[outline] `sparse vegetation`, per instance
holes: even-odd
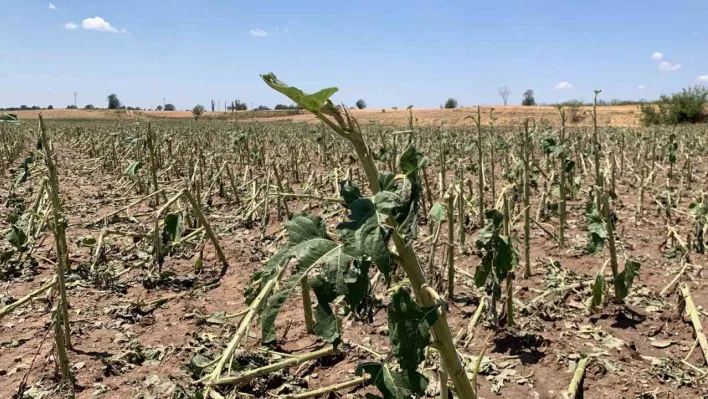
[[[695,87],[684,88],[681,92],[668,95],[662,95],[657,103],[649,103],[640,105],[641,121],[645,126],[658,125],[676,125],[686,123],[700,123],[708,120],[708,112],[705,107],[708,106],[708,89],[704,86],[693,86]]]

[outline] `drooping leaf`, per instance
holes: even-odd
[[[413,145],[408,145],[404,151],[401,155],[399,161],[399,166],[402,172],[407,176],[412,174],[417,173],[418,170],[429,162]]]
[[[287,259],[293,257],[298,260],[298,267],[296,272],[291,276],[283,287],[269,298],[261,319],[262,334],[264,343],[269,343],[275,341],[275,320],[284,303],[299,283],[302,277],[317,267],[321,269],[329,282],[335,285],[338,295],[345,295],[350,302],[361,300],[365,294],[368,283],[368,264],[361,261],[361,256],[357,251],[355,247],[334,241],[327,232],[324,221],[321,217],[312,215],[298,214],[285,224],[289,237],[289,245],[285,254],[279,256],[279,261],[283,262]]]
[[[5,237],[8,242],[15,247],[18,251],[22,252],[26,243],[28,238],[26,234],[22,229],[17,226],[13,224],[9,233],[7,233]]]
[[[360,189],[349,181],[343,181],[340,185],[340,191],[341,195],[344,200],[347,207],[350,207],[353,202],[363,197],[362,196]]]
[[[388,281],[390,276],[391,256],[388,247],[390,232],[388,227],[385,223],[386,213],[390,214],[393,209],[400,206],[400,202],[395,194],[387,191],[383,191],[377,194],[373,199],[361,198],[353,202],[350,207],[350,221],[340,223],[337,228],[342,238],[357,248],[360,254],[370,257]]]
[[[326,342],[335,344],[340,340],[341,334],[339,323],[330,305],[338,296],[334,286],[330,283],[324,280],[322,277],[318,276],[309,283],[315,293],[318,302],[315,308],[315,321],[314,328],[316,335]]]
[[[485,286],[493,270],[495,279],[492,280],[493,294],[497,297],[501,295],[499,288],[499,283],[504,279],[510,271],[514,270],[518,262],[519,257],[509,237],[501,235],[504,215],[499,211],[495,209],[485,210],[485,217],[487,222],[484,228],[479,231],[475,239],[475,244],[477,248],[483,252],[482,258],[475,271],[474,279],[477,286],[480,287]]]
[[[170,213],[165,216],[164,221],[164,230],[169,236],[172,242],[177,242],[180,240],[182,232],[182,222],[183,218],[181,213]]]
[[[33,157],[30,156],[24,159],[22,163],[20,164],[16,175],[14,184],[17,185],[24,183],[30,176],[30,171],[29,167],[33,162]]]
[[[286,96],[302,108],[314,113],[319,113],[324,104],[332,95],[339,90],[335,87],[326,88],[312,94],[307,94],[295,87],[292,87],[277,79],[277,77],[272,73],[261,75],[261,77],[265,83],[275,90]]]
[[[142,169],[143,165],[142,161],[134,161],[128,166],[124,172],[124,174],[130,176],[134,176],[138,174],[141,169]]]
[[[307,269],[303,268],[299,268],[299,270],[290,277],[281,288],[281,289],[269,297],[263,311],[261,319],[262,343],[267,344],[276,341],[275,321],[281,309],[285,302],[291,294],[298,286]]]
[[[355,374],[362,377],[365,373],[370,376],[367,383],[376,386],[383,396],[383,399],[409,399],[423,396],[428,385],[427,378],[415,370],[404,370],[400,372],[391,370],[388,366],[382,363],[369,362],[358,365]],[[366,398],[376,397],[373,395]]]
[[[575,162],[574,161],[569,159],[565,159],[564,162],[564,172],[567,173],[571,173],[573,170],[575,166]]]
[[[641,265],[638,261],[629,259],[625,260],[624,270],[618,274],[614,282],[618,286],[618,290],[617,292],[619,296],[618,301],[623,301],[627,296],[633,284],[634,279],[639,273]]]
[[[604,246],[604,243],[607,237],[607,232],[605,222],[596,208],[594,201],[590,200],[586,208],[586,216],[585,214],[588,230],[588,238],[587,249],[591,254],[596,252]]]
[[[423,307],[415,303],[406,289],[399,289],[393,296],[388,309],[388,318],[389,334],[393,353],[402,369],[414,371],[424,359],[425,349],[430,343],[431,338],[430,327],[439,319],[438,306]]]
[[[381,172],[378,174],[377,183],[380,191],[393,191],[396,189],[395,178],[395,174],[390,172]]]
[[[446,220],[446,207],[445,205],[440,203],[435,203],[437,204],[434,204],[429,213],[430,219],[436,222],[440,222]]]
[[[591,304],[590,308],[593,310],[597,308],[602,305],[606,285],[604,276],[602,274],[598,274],[592,287],[592,293]]]

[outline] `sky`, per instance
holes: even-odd
[[[107,94],[116,93],[125,105],[154,108],[165,100],[184,110],[198,104],[239,99],[250,106],[286,104],[290,101],[266,86],[258,74],[273,72],[283,81],[310,93],[331,85],[341,89],[332,99],[351,107],[361,97],[370,108],[437,107],[451,96],[464,106],[501,104],[498,88],[505,85],[511,89],[509,104],[519,104],[524,90],[533,89],[538,103],[551,103],[574,99],[591,101],[594,89],[602,89],[601,99],[651,99],[696,84],[708,84],[708,1],[604,0],[585,2],[552,0],[537,2],[511,0],[494,2],[452,1],[265,1],[160,1],[0,0],[0,108],[26,104],[62,108],[73,103],[75,91],[79,108],[89,104],[105,108]]]

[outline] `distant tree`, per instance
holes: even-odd
[[[291,105],[277,104],[274,109],[277,110],[293,110],[300,109],[299,106],[295,105]]]
[[[77,106],[72,104],[73,105],[69,105],[65,108],[68,109],[77,109]]]
[[[511,91],[507,86],[503,86],[498,89],[498,92],[499,96],[503,99],[503,103],[506,107],[508,98],[511,93]]]
[[[456,99],[452,98],[448,98],[444,105],[444,108],[449,109],[453,109],[458,107],[458,102]]]
[[[48,105],[47,109],[49,110],[53,110],[54,109],[53,105]]]
[[[355,104],[358,109],[365,109],[367,105],[365,101],[363,99],[359,99]]]
[[[215,112],[216,103],[215,100],[212,99],[211,102],[211,111],[214,112]]]
[[[227,106],[227,109],[232,111],[246,111],[247,109],[247,105],[239,100],[234,100],[231,104]]]
[[[157,111],[161,111],[163,110],[163,106],[162,105],[158,105],[156,108]]]
[[[167,103],[169,104],[165,104],[164,109],[164,111],[175,111],[176,109],[176,108],[173,104]]]
[[[529,89],[530,90],[526,90],[523,94],[523,99],[521,105],[524,106],[534,106],[536,105],[536,101],[534,95],[534,91]]]
[[[90,104],[87,104],[84,108],[84,109],[91,110],[95,109],[94,105]]]
[[[115,94],[111,94],[107,96],[108,105],[108,109],[120,109],[121,107],[121,103],[117,95]]]
[[[271,110],[270,108],[264,105],[260,105],[255,109],[261,111],[266,111]]]
[[[31,108],[26,105],[21,105],[20,108],[20,110],[28,110]]]
[[[203,105],[199,104],[198,103],[192,110],[192,115],[193,115],[195,120],[198,120],[203,113],[205,112],[205,108]]]

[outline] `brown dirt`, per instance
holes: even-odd
[[[169,112],[159,111],[93,110],[78,110],[57,109],[41,111],[45,119],[126,119],[136,118],[159,119],[189,119],[193,116],[190,111],[173,111]],[[521,125],[525,117],[533,117],[540,125],[544,120],[556,123],[558,119],[558,112],[554,107],[548,106],[527,107],[519,106],[493,106],[498,125]],[[476,108],[468,107],[451,110],[447,109],[414,109],[415,124],[436,126],[443,122],[455,126],[473,126],[474,122],[466,117],[476,114]],[[281,116],[288,111],[256,111],[255,115],[253,111],[239,112],[234,113],[228,112],[206,112],[203,117],[207,119],[255,118],[257,120],[307,122],[315,122],[316,118],[307,112],[299,115]],[[604,106],[598,108],[598,126],[639,126],[637,106]],[[361,123],[376,121],[380,123],[404,126],[408,123],[409,114],[406,109],[364,109],[366,110],[350,110]],[[20,119],[35,119],[38,111],[15,111]],[[488,124],[490,106],[486,106],[481,108],[483,124]],[[591,126],[593,121],[587,114],[578,123],[568,125]],[[582,107],[580,115],[591,107]]]
[[[131,321],[107,314],[107,308],[163,297],[173,292],[165,288],[147,290],[139,283],[139,269],[122,277],[126,292],[103,291],[86,284],[70,290],[73,349],[69,354],[80,389],[77,398],[94,398],[94,390],[108,388],[99,398],[170,397],[153,392],[174,383],[187,386],[192,382],[185,368],[194,352],[229,340],[237,320],[225,326],[202,324],[197,316],[222,311],[232,314],[244,308],[242,293],[249,276],[263,264],[275,247],[271,240],[282,227],[273,213],[265,240],[261,240],[257,228],[226,231],[232,208],[218,197],[207,215],[213,221],[231,266],[218,288],[170,301],[150,314]],[[640,356],[684,358],[694,340],[692,327],[676,311],[677,294],[670,295],[664,308],[650,309],[645,302],[624,307],[609,306],[593,316],[581,310],[570,310],[586,298],[573,292],[566,299],[565,314],[560,319],[519,316],[524,329],[542,337],[531,343],[498,333],[487,354],[498,363],[508,362],[517,375],[501,390],[501,398],[560,398],[571,380],[566,356],[598,350],[607,352],[601,357],[619,370],[612,371],[598,361],[589,370],[584,384],[586,398],[692,398],[708,394],[708,384],[697,383],[696,387],[677,387],[660,381],[651,371],[651,361]],[[49,315],[46,302],[39,300],[0,321],[0,398],[12,398],[26,373],[28,385],[49,386],[55,370],[51,358],[52,338],[47,328]],[[126,203],[117,199],[131,195],[110,185],[115,179],[98,171],[90,175],[77,154],[58,144],[61,179],[69,222],[68,238],[73,266],[90,260],[92,249],[76,245],[79,239],[87,235],[97,237],[100,227],[84,228],[86,222]],[[651,205],[644,219],[634,217],[637,190],[629,173],[619,181],[620,204],[617,208],[620,242],[626,254],[643,259],[640,282],[634,290],[646,286],[654,295],[674,277],[679,262],[665,257],[666,250],[661,248],[666,232],[665,223]],[[517,297],[526,304],[543,288],[549,258],[559,262],[567,272],[591,278],[601,265],[603,257],[578,254],[584,232],[582,202],[574,201],[569,204],[569,249],[562,250],[539,229],[532,231],[532,254],[534,275],[529,279],[517,278]],[[305,333],[300,299],[294,297],[276,323],[282,352],[303,352],[313,349],[317,342]],[[351,379],[356,363],[367,359],[366,352],[352,352],[343,360],[332,363],[316,362],[290,371],[306,379],[312,387],[319,387]],[[142,346],[164,349],[164,356],[160,362],[146,362],[116,375],[106,373],[105,359],[127,350],[123,337],[132,333]],[[449,320],[454,334],[466,325],[476,307],[475,290],[465,276],[457,275],[457,298],[449,303]],[[385,312],[379,312],[372,324],[354,323],[347,326],[345,338],[364,345],[368,337],[373,349],[386,354],[389,339],[378,332],[386,323]],[[708,326],[708,286],[700,265],[708,264],[708,255],[691,254],[693,267],[686,280],[698,305],[703,307],[703,323]],[[51,264],[42,259],[38,275],[31,281],[15,280],[3,284],[2,292],[16,299],[34,289],[53,274]],[[187,255],[186,259],[168,258],[164,268],[182,277],[193,273],[194,256]],[[584,334],[579,334],[580,328],[595,328],[625,342],[615,350]],[[670,221],[684,238],[691,228],[690,218],[674,213]],[[479,258],[471,251],[457,257],[459,267],[472,273]],[[54,261],[52,237],[45,235],[36,253]],[[467,350],[460,350],[466,356],[477,354],[489,330],[485,327]],[[219,268],[212,246],[207,243],[204,258],[207,271]],[[255,351],[261,331],[254,325],[245,346]],[[480,375],[480,397],[494,398],[489,381]],[[118,237],[109,239],[114,244],[128,249],[132,240]],[[684,189],[679,208],[686,209],[692,191]],[[672,341],[671,347],[661,349],[651,345],[652,340]],[[701,352],[695,351],[689,361],[702,368]],[[658,185],[645,193],[648,200],[665,189]],[[147,205],[130,211],[136,216],[149,211]],[[707,169],[702,165],[693,172],[705,178]],[[470,226],[467,243],[471,245],[476,229]],[[446,111],[461,118],[464,111]],[[363,397],[364,390],[358,390],[353,397]],[[664,176],[657,176],[656,182],[665,182]],[[33,368],[28,374],[28,369],[37,354]],[[514,234],[522,236],[519,224]]]

